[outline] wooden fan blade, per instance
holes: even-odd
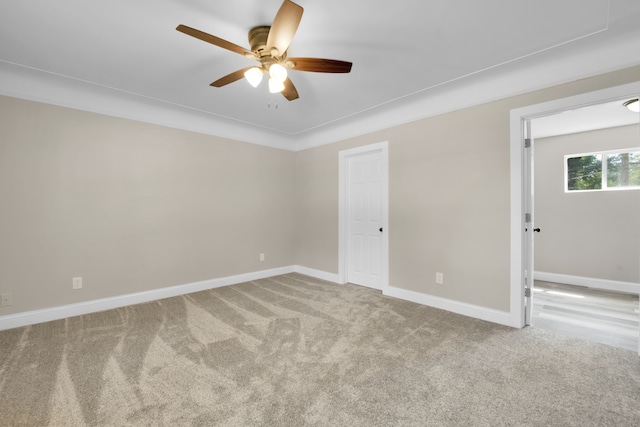
[[[252,52],[240,46],[220,38],[201,31],[184,25],[180,25],[175,29],[177,30],[191,36],[220,47],[239,54],[244,56],[248,56],[252,57],[255,56]]]
[[[290,101],[292,101],[299,98],[298,92],[297,91],[294,85],[290,79],[291,78],[287,78],[284,83],[285,89],[281,92],[286,99]]]
[[[244,77],[244,73],[248,70],[254,67],[246,67],[248,68],[241,69],[227,75],[211,83],[210,86],[217,87],[221,87],[239,80]]]
[[[293,63],[292,69],[300,71],[332,73],[350,73],[353,63],[344,61],[318,58],[288,58],[287,61]]]
[[[267,49],[277,48],[279,56],[284,54],[288,48],[296,32],[302,17],[303,12],[303,8],[289,0],[285,0],[276,15],[270,29],[267,39]]]

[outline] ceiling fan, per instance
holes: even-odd
[[[209,43],[258,61],[259,65],[241,69],[231,73],[213,82],[210,86],[221,87],[234,82],[244,77],[256,88],[261,81],[263,74],[267,74],[269,78],[269,88],[272,93],[281,92],[286,99],[290,101],[299,98],[297,90],[287,75],[287,68],[299,71],[330,73],[347,73],[351,71],[352,63],[338,60],[315,58],[287,58],[287,50],[297,30],[303,14],[303,8],[289,0],[285,0],[277,13],[271,26],[258,26],[251,29],[248,34],[250,50],[220,38],[184,25],[179,25],[176,30]]]

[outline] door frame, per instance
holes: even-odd
[[[526,121],[541,117],[559,113],[564,111],[589,106],[628,97],[637,97],[640,92],[640,81],[632,83],[533,105],[511,110],[510,115],[510,178],[511,184],[510,193],[511,197],[510,230],[511,239],[510,244],[511,249],[510,264],[510,324],[515,327],[525,327],[524,280],[524,272],[527,268],[526,262],[528,254],[525,236],[525,199],[532,196],[525,192],[524,162],[528,161],[528,151],[524,147],[524,126]]]
[[[389,286],[389,199],[388,194],[389,190],[388,179],[389,162],[388,149],[388,141],[376,143],[350,149],[339,151],[339,202],[338,207],[339,211],[338,224],[339,236],[338,259],[338,277],[339,283],[343,284],[347,283],[348,271],[348,235],[349,231],[348,222],[348,161],[349,157],[376,152],[381,152],[382,156],[382,221],[383,225],[382,244],[381,289],[384,293]]]

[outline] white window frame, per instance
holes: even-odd
[[[620,187],[608,187],[607,182],[608,166],[607,155],[614,154],[618,154],[636,152],[640,151],[640,147],[629,148],[610,150],[603,150],[585,153],[569,154],[564,156],[564,193],[583,193],[588,192],[611,191],[640,190],[640,185]],[[579,190],[569,190],[568,185],[568,159],[587,156],[594,156],[600,154],[602,158],[601,163],[602,167],[601,188],[597,189]]]

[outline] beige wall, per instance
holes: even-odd
[[[13,293],[14,306],[0,308],[0,315],[149,290],[289,265],[294,263],[293,221],[294,173],[294,153],[112,117],[0,96],[0,293]],[[71,280],[75,275],[84,277],[84,289],[72,291]],[[258,262],[261,251],[266,254],[266,262]]]
[[[640,66],[482,105],[422,120],[301,152],[296,157],[296,264],[333,273],[338,273],[338,154],[340,150],[383,141],[389,141],[390,254],[389,269],[390,285],[401,288],[505,311],[509,311],[510,225],[509,115],[511,109],[636,81],[640,75]],[[444,272],[445,285],[434,284],[435,271]]]
[[[640,196],[639,190],[564,193],[564,155],[636,147],[640,147],[640,127],[636,125],[539,139],[535,141],[535,222],[543,230],[535,239],[535,269],[542,272],[628,282],[640,282]]]
[[[390,170],[390,285],[508,312],[509,306],[509,110],[515,108],[638,80],[640,66],[430,118],[297,153],[293,153],[142,123],[0,96],[0,291],[13,293],[14,306],[0,308],[1,315],[170,286],[295,264],[336,274],[338,267],[338,150],[389,140]],[[71,277],[83,276],[85,289],[72,291]],[[445,272],[445,285],[434,285],[435,271]],[[260,251],[267,254],[267,262],[257,262]]]

